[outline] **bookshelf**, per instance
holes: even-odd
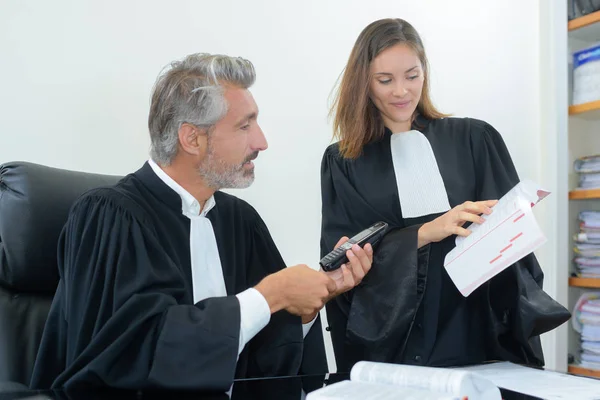
[[[595,154],[600,154],[600,99],[586,103],[574,105],[569,99],[567,132],[569,169],[568,178],[568,186],[570,190],[568,194],[568,216],[569,232],[566,245],[568,249],[569,261],[568,271],[572,271],[572,261],[574,257],[573,246],[573,237],[579,230],[578,215],[580,211],[587,210],[600,211],[600,189],[584,190],[575,189],[578,185],[578,176],[573,170],[573,163],[578,157]],[[569,66],[569,80],[567,97],[571,100],[572,84],[572,53],[592,45],[600,41],[600,11],[568,21],[567,40],[568,51],[566,55]],[[575,362],[568,364],[568,372],[573,374],[591,377],[600,379],[600,370],[590,369],[577,364],[581,349],[579,334],[573,328],[569,320],[567,338],[568,354],[575,357]],[[568,282],[568,307],[571,312],[580,295],[588,291],[600,291],[600,279],[569,277]]]

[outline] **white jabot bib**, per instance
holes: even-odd
[[[443,212],[450,210],[448,196],[429,140],[420,131],[413,130],[406,132],[396,133],[391,136],[391,150],[402,214],[403,218],[411,218]]]

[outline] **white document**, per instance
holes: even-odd
[[[525,256],[531,253],[545,243],[546,239],[537,222],[531,208],[550,193],[530,181],[522,181],[501,198],[493,208],[491,215],[482,215],[485,221],[481,224],[471,224],[468,228],[472,233],[467,237],[456,237],[456,247],[446,255],[444,265],[450,277],[463,296],[467,297],[482,284]]]
[[[579,377],[546,370],[539,370],[506,362],[462,368],[458,369],[472,372],[490,380],[499,387],[521,393],[549,400],[600,400],[600,381],[591,378]]]

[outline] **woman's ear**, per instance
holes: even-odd
[[[180,146],[183,151],[191,155],[201,156],[205,152],[207,144],[207,130],[199,128],[197,126],[187,123],[183,123],[178,131],[179,143]]]

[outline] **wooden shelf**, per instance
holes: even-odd
[[[579,189],[581,190],[573,190],[569,192],[569,199],[574,200],[596,199],[600,199],[600,189],[593,189],[585,190]]]
[[[600,11],[597,11],[590,14],[580,17],[574,19],[568,22],[568,31],[572,31],[600,22]]]
[[[581,104],[573,105],[569,106],[569,115],[573,116],[577,116],[588,119],[600,119],[600,100],[596,100],[598,101],[594,101]]]
[[[594,288],[600,288],[600,279],[594,278],[584,278],[570,277],[569,280],[569,286],[577,287]]]
[[[586,368],[576,365],[572,365],[574,364],[568,366],[568,372],[572,374],[587,376],[587,377],[600,378],[600,370],[595,370]]]

